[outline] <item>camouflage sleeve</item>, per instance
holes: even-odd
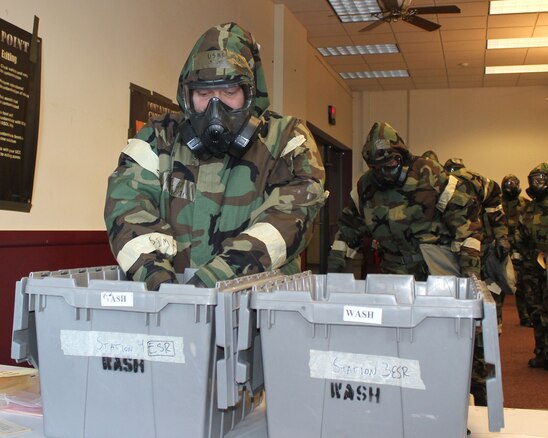
[[[502,193],[499,184],[492,180],[487,180],[485,188],[485,194],[483,202],[483,206],[487,217],[488,222],[494,237],[497,241],[501,239],[508,239],[508,222],[502,206]]]
[[[338,227],[338,231],[335,238],[334,247],[336,246],[336,242],[341,242],[341,248],[343,248],[343,243],[345,251],[356,251],[361,245],[366,232],[366,227],[364,218],[360,210],[359,195],[357,190],[352,190],[350,197],[349,205],[343,209],[337,223]],[[346,255],[350,258],[350,253]],[[358,188],[360,183],[358,182]]]
[[[156,290],[162,282],[176,282],[171,261],[176,252],[176,244],[169,224],[162,220],[160,212],[163,207],[160,203],[161,186],[159,178],[159,159],[156,148],[156,140],[152,126],[147,124],[135,138],[130,140],[120,155],[118,166],[109,178],[104,214],[105,221],[112,251],[121,269],[136,281],[147,281],[148,290]]]
[[[198,270],[197,274],[207,286],[213,286],[217,280],[285,267],[298,257],[310,241],[314,218],[324,203],[327,195],[324,191],[325,172],[319,151],[312,135],[303,123],[299,121],[290,134],[279,146],[280,154],[270,177],[263,204],[252,213],[248,227],[235,237],[227,239],[223,242],[223,251]]]
[[[473,190],[466,181],[459,179],[452,175],[450,175],[444,190],[440,196],[437,208],[442,212],[444,222],[454,237],[451,246],[451,250],[458,255],[459,262],[462,275],[466,275],[475,274],[479,279],[480,275],[480,249],[482,237],[482,227],[479,215],[480,211],[479,200],[473,194]]]
[[[357,190],[352,190],[349,205],[343,209],[340,217],[337,222],[338,227],[328,258],[328,272],[342,272],[346,265],[346,259],[353,259],[361,246],[362,240],[366,233],[364,218],[360,213],[359,206],[359,200]]]

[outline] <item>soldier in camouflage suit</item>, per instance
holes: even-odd
[[[425,280],[429,273],[438,275],[447,274],[480,277],[480,245],[482,234],[478,202],[467,183],[447,174],[439,163],[432,159],[412,155],[398,133],[387,122],[374,122],[361,153],[369,168],[359,180],[356,189],[351,192],[351,204],[344,209],[338,223],[339,228],[329,256],[328,270],[337,272],[343,269],[346,263],[345,257],[358,247],[364,235],[369,235],[379,243],[380,247],[382,272],[390,274],[413,274],[417,280]],[[476,341],[476,345],[470,391],[474,396],[477,405],[486,405],[486,395],[485,380],[487,375],[480,342]],[[438,249],[435,259],[448,255],[457,261],[445,272],[438,267],[428,266],[423,248],[428,245]]]
[[[476,274],[479,278],[480,270],[479,252],[481,237],[481,225],[478,219],[478,205],[476,199],[468,194],[469,188],[454,177],[448,177],[439,163],[433,160],[412,155],[399,135],[387,122],[375,122],[363,147],[362,155],[370,168],[358,181],[356,190],[351,191],[351,204],[344,209],[338,222],[339,228],[329,256],[329,271],[339,271],[345,266],[345,257],[357,248],[364,235],[369,235],[379,243],[381,252],[381,268],[383,272],[393,274],[412,274],[419,280],[425,280],[429,271],[421,251],[421,245],[427,244],[448,247],[458,260],[458,274],[465,275]]]
[[[515,243],[515,235],[519,216],[527,201],[524,197],[520,196],[521,191],[520,184],[520,180],[514,174],[508,174],[503,179],[501,184],[502,194],[502,206],[508,222],[508,235],[512,248],[512,254],[511,258],[516,276],[516,290],[515,294],[517,310],[521,326],[532,327],[532,323],[530,319],[526,300],[524,294],[524,289],[521,271],[522,257]]]
[[[466,168],[460,158],[453,158],[446,161],[444,167],[446,171],[455,176],[470,183],[480,203],[481,209],[480,217],[484,231],[484,237],[481,243],[481,264],[482,268],[481,279],[485,281],[497,304],[497,313],[499,324],[499,333],[502,329],[502,309],[505,293],[515,293],[511,287],[515,285],[515,279],[510,280],[505,277],[506,271],[501,270],[510,254],[511,246],[508,237],[508,223],[502,207],[501,192],[500,186],[496,182]]]
[[[325,174],[320,155],[312,135],[301,120],[267,111],[269,100],[258,46],[252,35],[233,22],[208,29],[197,41],[181,72],[176,97],[183,111],[151,119],[122,151],[117,168],[109,179],[105,211],[105,219],[112,250],[121,268],[135,281],[145,281],[149,290],[157,290],[162,283],[177,282],[176,274],[190,268],[198,269],[189,283],[199,286],[213,287],[217,281],[279,268],[286,273],[299,272],[300,266],[299,255],[310,240],[313,220],[325,200],[323,185]]]
[[[535,340],[535,357],[529,360],[529,367],[548,369],[548,291],[547,278],[548,272],[546,268],[548,249],[548,163],[541,163],[532,170],[528,176],[529,186],[526,192],[532,199],[525,207],[520,216],[516,236],[516,243],[523,256],[523,270],[524,284],[528,289],[525,294],[528,301],[531,319],[533,323]]]

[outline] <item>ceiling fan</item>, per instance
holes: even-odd
[[[380,25],[384,22],[389,22],[402,20],[416,26],[428,31],[433,31],[439,29],[441,25],[418,16],[424,14],[437,14],[460,13],[460,8],[454,5],[427,6],[411,7],[412,0],[376,0],[380,8],[380,12],[373,12],[369,15],[377,19],[373,23],[361,29],[360,32],[368,31]]]

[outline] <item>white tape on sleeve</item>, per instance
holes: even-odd
[[[462,246],[474,249],[475,250],[480,251],[481,246],[481,242],[477,239],[471,237],[467,237],[462,243]]]
[[[159,157],[153,152],[149,143],[139,139],[131,139],[123,150],[122,152],[130,157],[138,163],[142,167],[153,173],[158,177],[159,175]]]
[[[259,240],[265,244],[268,253],[271,260],[271,268],[274,269],[279,268],[285,262],[287,255],[285,240],[279,231],[271,224],[265,222],[261,222],[253,225],[242,233],[246,234]]]
[[[184,346],[184,337],[160,336],[146,334],[97,331],[61,330],[60,335],[61,348],[64,354],[70,356],[97,357],[110,357],[140,359],[151,361],[177,363],[185,363]]]
[[[347,249],[348,251],[348,246],[346,243],[346,242],[339,240],[335,240],[332,245],[332,249],[336,251],[343,251],[346,253]]]
[[[169,257],[173,257],[177,252],[177,247],[175,239],[171,236],[164,234],[155,232],[136,237],[126,243],[120,251],[116,258],[120,266],[124,272],[127,272],[140,256],[142,254],[148,254],[158,250],[163,254]]]
[[[290,139],[282,152],[281,156],[284,156],[296,149],[299,146],[303,144],[306,140],[305,136],[301,134],[294,137],[291,140]]]
[[[438,201],[437,206],[436,206],[439,211],[444,212],[449,202],[453,196],[456,189],[457,184],[458,180],[454,175],[450,175],[448,182]]]
[[[333,380],[342,380],[394,386],[406,388],[425,390],[425,385],[421,378],[420,363],[416,360],[393,357],[349,353],[332,351],[310,350],[309,360],[310,378]]]

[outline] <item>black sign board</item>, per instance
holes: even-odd
[[[35,17],[33,34],[29,33],[5,21],[0,18],[0,209],[30,212],[31,205],[38,134],[40,98],[41,54],[41,41],[37,36],[39,18]]]
[[[173,102],[168,98],[131,83],[130,86],[130,118],[129,123],[128,138],[132,138],[146,123],[151,117],[158,116],[170,112],[176,112],[181,111],[179,105]]]

